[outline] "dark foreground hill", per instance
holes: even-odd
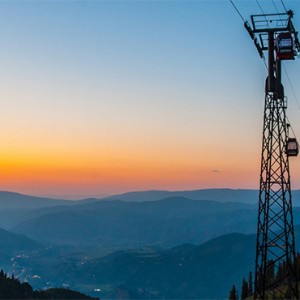
[[[34,291],[30,284],[26,283],[22,283],[17,279],[13,277],[11,278],[6,275],[3,271],[0,271],[0,299],[74,299],[97,299],[83,294],[79,292],[61,288],[53,288],[41,291],[41,290]]]

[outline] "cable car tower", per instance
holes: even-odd
[[[256,252],[254,299],[298,299],[298,295],[294,233],[289,163],[289,157],[298,155],[298,141],[294,138],[289,138],[289,125],[286,117],[287,101],[281,81],[281,60],[293,60],[300,51],[300,46],[297,33],[292,22],[293,12],[288,11],[284,13],[255,15],[251,16],[251,26],[247,21],[243,24],[253,40],[261,58],[264,58],[264,52],[268,53],[268,74],[265,86],[265,95],[264,118],[261,161],[260,183],[258,217]]]

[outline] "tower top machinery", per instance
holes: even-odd
[[[254,15],[251,16],[251,25],[246,21],[244,25],[255,45],[261,58],[265,59],[265,52],[267,56],[267,62],[268,75],[266,79],[261,161],[258,218],[256,247],[255,280],[254,299],[298,299],[298,294],[295,247],[291,188],[290,177],[289,158],[298,155],[299,147],[296,138],[289,137],[289,126],[286,115],[287,99],[284,94],[284,90],[281,80],[281,61],[286,60],[293,60],[300,52],[300,45],[297,32],[292,22],[293,13],[291,10],[283,13]]]

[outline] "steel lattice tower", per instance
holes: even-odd
[[[256,252],[254,299],[298,299],[295,247],[290,177],[288,143],[289,139],[288,132],[289,125],[286,116],[287,102],[281,80],[281,58],[276,55],[274,45],[281,33],[288,35],[293,43],[293,52],[300,49],[298,38],[292,23],[293,12],[289,12],[281,14],[257,15],[251,16],[253,30],[247,21],[245,27],[254,41],[261,57],[264,58],[264,51],[268,52],[268,76],[266,81],[261,163],[258,217]]]
[[[289,164],[288,157],[285,152],[286,142],[288,137],[287,133],[286,112],[286,102],[283,96],[275,92],[267,92],[265,99],[264,120],[261,165],[259,202],[257,236],[256,257],[255,294],[255,298],[260,299],[265,299],[271,297],[271,299],[284,298],[297,298],[296,270],[295,261],[296,261],[294,235],[291,192]]]

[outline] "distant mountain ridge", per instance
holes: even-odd
[[[188,198],[194,200],[205,200],[221,202],[235,202],[252,204],[257,205],[258,201],[259,191],[254,189],[240,189],[218,188],[214,188],[210,189],[189,190],[185,191],[172,191],[156,190],[144,191],[130,192],[121,194],[113,195],[109,197],[101,198],[107,200],[120,200],[128,202],[134,202],[155,201],[170,197],[183,197]],[[300,190],[293,190],[292,194],[294,206],[300,206]],[[96,199],[90,199],[90,201],[96,201]]]
[[[31,216],[31,212],[39,209],[52,208],[62,206],[69,206],[76,205],[78,202],[66,200],[62,200],[47,198],[31,196],[12,192],[0,191],[0,228],[9,229],[16,225],[18,223],[30,217]]]
[[[25,235],[35,240],[50,243],[73,245],[88,245],[110,247],[134,247],[138,245],[156,245],[162,247],[170,247],[185,243],[199,244],[215,237],[232,232],[247,233],[252,233],[256,232],[257,214],[257,206],[249,203],[249,198],[255,191],[248,191],[242,200],[244,203],[237,202],[244,190],[212,190],[212,197],[208,195],[211,190],[190,191],[186,192],[199,198],[195,200],[180,196],[174,196],[158,200],[148,201],[150,198],[162,196],[161,191],[142,193],[148,200],[144,201],[124,201],[123,198],[135,200],[139,198],[141,193],[133,193],[134,197],[129,193],[117,196],[123,200],[108,199],[81,201],[66,201],[43,199],[29,199],[30,203],[37,201],[37,209],[18,209],[9,211],[0,209],[0,227]],[[300,224],[300,214],[295,214],[295,224]],[[216,201],[211,199],[219,198],[224,194],[224,201]],[[200,195],[205,196],[210,200],[200,200]],[[235,194],[235,198],[229,198],[231,194]],[[166,192],[172,195],[177,192]],[[296,207],[295,212],[300,210]],[[25,196],[23,202],[27,201]],[[43,202],[44,207],[40,207]]]
[[[195,200],[205,200],[221,202],[236,202],[252,204],[257,204],[259,191],[255,189],[241,189],[219,188],[212,188],[208,189],[190,190],[177,191],[155,190],[136,191],[112,195],[107,197],[93,198],[85,198],[81,200],[70,200],[45,197],[32,196],[8,191],[0,191],[0,209],[22,208],[31,209],[64,205],[74,205],[105,200],[121,200],[127,202],[136,202],[157,201],[165,198],[174,197],[183,197]],[[294,202],[294,206],[300,206],[300,190],[293,190],[292,194]]]
[[[111,196],[102,199],[109,200],[118,200],[134,202],[155,201],[170,197],[185,197],[194,200],[208,200],[222,202],[236,202],[254,204],[257,202],[258,194],[258,190],[242,189],[226,189],[221,188],[219,189],[202,189],[198,190],[176,191],[152,190],[148,191],[134,192],[125,193]]]
[[[61,205],[73,205],[76,203],[68,200],[45,198],[41,197],[31,196],[13,192],[1,191],[0,192],[0,210],[19,209],[36,209],[40,208],[56,206]]]
[[[43,214],[40,209],[37,215],[20,223],[13,228],[13,232],[24,234],[33,239],[46,242],[73,245],[119,246],[124,245],[132,247],[139,245],[156,245],[164,247],[169,247],[184,243],[194,243],[198,244],[217,236],[235,231],[246,233],[251,233],[255,231],[256,221],[256,213],[254,205],[238,203],[223,203],[214,201],[194,200],[181,197],[172,197],[158,201],[136,202],[110,201],[105,200],[73,206],[45,209]]]
[[[59,200],[26,196],[14,193],[0,192],[0,227],[18,233],[23,234],[35,240],[44,242],[70,245],[117,246],[156,245],[163,247],[170,247],[185,243],[199,244],[215,237],[232,232],[247,233],[252,233],[256,232],[257,214],[257,205],[252,203],[257,191],[253,190],[207,189],[206,190],[173,192],[161,191],[133,192],[99,200],[92,199],[79,201]],[[300,224],[300,214],[294,214],[295,224]],[[183,197],[184,193],[194,197],[194,199]],[[171,197],[159,199],[162,195],[171,195]],[[300,211],[295,206],[294,211]]]

